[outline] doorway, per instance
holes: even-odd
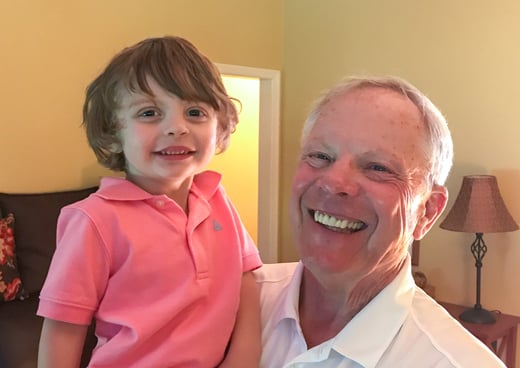
[[[256,68],[225,64],[217,64],[225,83],[228,76],[231,83],[235,83],[237,78],[246,80],[247,87],[241,97],[241,93],[229,95],[237,98],[243,103],[250,103],[250,95],[258,95],[256,106],[247,110],[257,111],[258,122],[256,127],[257,137],[255,144],[249,144],[257,153],[256,163],[251,161],[255,158],[248,159],[251,163],[244,165],[244,156],[240,149],[232,154],[237,155],[236,162],[242,162],[242,165],[225,165],[217,171],[223,171],[223,182],[228,194],[239,211],[240,215],[244,212],[244,216],[251,207],[256,208],[256,229],[250,230],[252,236],[256,232],[256,240],[263,263],[278,263],[278,223],[279,201],[279,135],[280,113],[280,72],[276,70]],[[239,185],[246,177],[243,171],[247,167],[255,169],[257,186],[248,191],[247,186]],[[239,138],[240,130],[247,131],[240,121],[237,127],[237,132],[232,135],[229,151],[222,154],[222,160],[227,153],[232,153],[231,148]],[[240,192],[234,194],[225,182],[233,181],[238,187]],[[252,130],[248,130],[245,135],[250,136]],[[256,92],[252,92],[250,88],[256,88]],[[234,161],[232,157],[227,157],[226,159]],[[248,107],[243,105],[244,110]],[[239,114],[239,119],[243,118]],[[221,159],[217,155],[217,160]],[[239,210],[244,207],[244,211]]]

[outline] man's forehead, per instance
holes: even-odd
[[[312,136],[319,137],[327,125],[335,121],[336,128],[342,131],[345,126],[345,139],[352,138],[353,144],[361,144],[372,152],[394,152],[395,154],[416,155],[414,160],[420,157],[427,160],[431,150],[431,143],[428,137],[428,133],[424,119],[418,107],[406,96],[392,89],[374,86],[365,86],[343,92],[328,101],[317,118],[316,125],[312,130]]]
[[[320,111],[317,117],[317,123],[321,120],[327,120],[334,115],[347,123],[352,119],[361,118],[376,122],[381,124],[386,123],[393,125],[398,124],[401,128],[412,127],[419,129],[426,130],[426,128],[423,115],[419,109],[407,96],[392,89],[374,86],[365,86],[345,91],[329,98],[321,107]]]

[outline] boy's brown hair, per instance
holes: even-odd
[[[124,154],[113,149],[120,144],[117,134],[119,127],[116,115],[119,105],[118,97],[122,89],[132,92],[142,92],[153,95],[146,79],[151,77],[164,89],[184,100],[208,103],[217,113],[218,126],[217,135],[217,153],[224,151],[229,143],[230,134],[234,132],[238,119],[237,109],[232,100],[227,94],[218,69],[207,57],[200,53],[194,45],[185,39],[171,35],[159,38],[150,38],[124,49],[113,58],[103,72],[87,87],[85,101],[83,107],[83,125],[86,131],[89,144],[95,153],[98,160],[103,166],[115,171],[124,171],[126,166]]]

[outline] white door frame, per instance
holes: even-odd
[[[260,82],[259,131],[258,194],[258,246],[260,254],[264,263],[278,263],[278,224],[279,202],[279,144],[280,110],[280,72],[277,70],[256,68],[250,67],[216,63],[217,67],[222,74],[238,76],[258,78]]]

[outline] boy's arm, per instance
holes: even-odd
[[[88,326],[73,324],[45,318],[43,324],[42,333],[40,339],[38,357],[38,368],[79,368],[80,362]]]
[[[242,277],[240,296],[240,302],[234,329],[231,338],[228,352],[219,367],[222,368],[257,368],[259,364],[261,351],[261,327],[260,318],[259,295],[254,274],[250,271],[244,273]]]

